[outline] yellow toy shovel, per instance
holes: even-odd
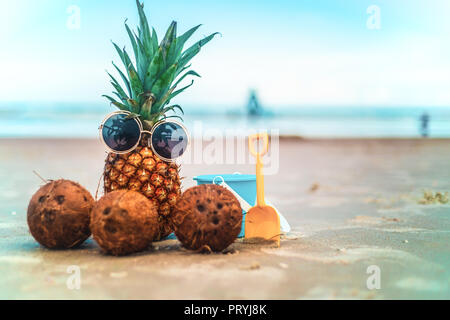
[[[269,138],[267,133],[262,133],[249,136],[249,149],[251,154],[256,157],[256,173],[257,195],[257,205],[248,211],[245,218],[245,238],[249,239],[252,238],[262,238],[268,240],[275,241],[279,247],[280,243],[280,220],[278,215],[274,208],[266,205],[264,198],[264,179],[262,171],[263,167],[262,156],[268,152],[269,142]],[[254,142],[259,140],[263,140],[263,150],[259,153],[255,151]]]

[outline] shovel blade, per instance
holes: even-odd
[[[280,243],[280,221],[279,217],[274,208],[267,206],[257,206],[250,209],[245,218],[245,238],[249,239],[252,238],[261,238],[266,240],[275,241],[279,247]]]

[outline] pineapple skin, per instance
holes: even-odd
[[[105,161],[104,174],[104,193],[106,194],[115,190],[126,189],[136,191],[147,197],[157,209],[158,213],[159,232],[153,240],[158,241],[168,236],[173,230],[169,217],[181,195],[181,181],[179,173],[179,167],[176,163],[164,161],[154,154],[151,148],[147,145],[148,135],[144,133],[138,146],[131,152],[124,154],[109,153]]]

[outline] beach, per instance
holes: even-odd
[[[239,239],[222,254],[199,254],[184,250],[176,239],[154,243],[146,252],[119,258],[104,255],[92,238],[76,250],[52,251],[41,247],[30,235],[26,221],[26,211],[29,199],[42,183],[33,170],[46,179],[71,179],[83,185],[94,195],[103,170],[105,151],[99,139],[0,139],[0,299],[342,299],[450,299],[450,203],[426,201],[423,191],[444,193],[450,191],[450,139],[302,139],[293,137],[279,139],[279,160],[273,173],[266,177],[266,195],[290,223],[292,230],[283,236],[280,248],[260,243],[247,243]],[[183,189],[195,185],[193,177],[202,174],[255,173],[252,163],[206,165],[194,162],[182,165]],[[78,266],[81,271],[81,289],[71,289],[67,286],[69,266]],[[368,281],[372,265],[379,269],[380,289],[369,288]]]

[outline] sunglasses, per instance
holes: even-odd
[[[108,115],[103,121],[99,128],[100,138],[108,150],[114,153],[121,154],[129,153],[138,146],[144,133],[149,134],[148,144],[156,155],[163,160],[168,161],[173,161],[184,154],[189,144],[189,136],[187,130],[182,124],[175,121],[167,120],[163,120],[155,124],[150,132],[143,130],[143,126],[141,120],[137,117],[132,117],[130,112],[124,111],[118,111]]]

